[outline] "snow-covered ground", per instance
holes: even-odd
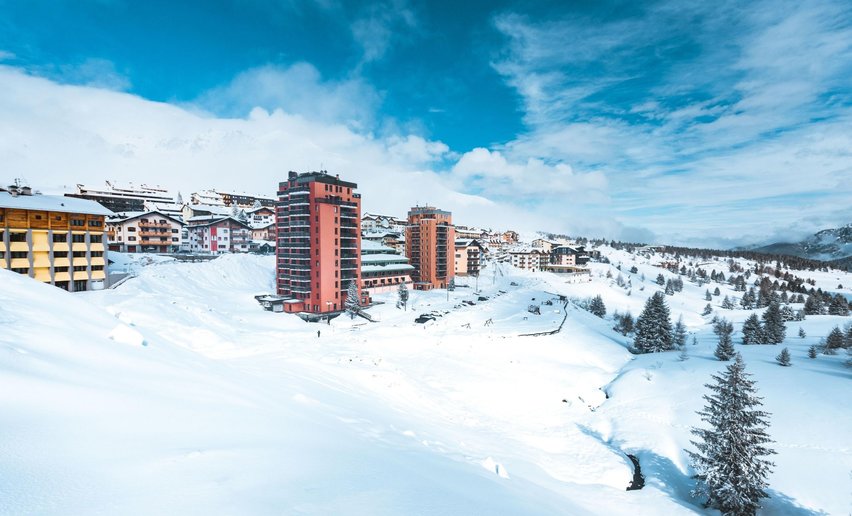
[[[688,494],[691,484],[685,453],[709,377],[724,366],[712,356],[716,341],[703,310],[705,288],[686,283],[683,292],[667,298],[675,320],[679,314],[697,339],[684,363],[674,353],[634,356],[625,350],[630,340],[611,330],[613,322],[560,303],[556,295],[584,298],[600,293],[608,309],[638,315],[660,272],[674,278],[647,259],[605,247],[612,264],[593,264],[592,281],[573,285],[555,275],[520,271],[507,266],[485,269],[476,294],[472,282],[453,291],[412,292],[407,312],[395,307],[395,294],[379,295],[370,312],[379,323],[341,317],[327,325],[305,323],[296,317],[262,311],[252,295],[273,291],[274,257],[224,256],[208,263],[160,263],[136,268],[138,275],[113,290],[70,294],[5,271],[0,272],[0,514],[687,514],[707,512]],[[793,367],[783,369],[773,361],[781,346],[738,346],[772,416],[770,432],[778,452],[765,514],[848,514],[852,509],[852,414],[847,402],[852,370],[843,367],[844,356],[806,358],[806,349],[850,317],[809,316],[804,322],[788,323],[787,345],[793,354]],[[800,272],[833,291],[838,282],[852,287],[852,275]],[[647,482],[643,490],[625,491],[634,471],[626,453],[638,456]],[[619,263],[630,293],[604,276]],[[740,323],[750,312],[717,308],[717,312]],[[431,323],[416,324],[415,316],[433,311],[443,314]],[[527,306],[544,302],[540,316],[528,313]],[[559,328],[561,332],[546,336],[520,336]],[[805,340],[795,336],[800,325],[807,333]]]

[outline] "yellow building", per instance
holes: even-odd
[[[104,220],[111,212],[94,201],[60,196],[30,194],[29,190],[12,188],[10,192],[0,191],[0,268],[4,268],[59,287],[71,291],[80,291],[108,287]]]

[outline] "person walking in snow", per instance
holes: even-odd
[[[321,331],[319,329],[317,332],[317,337],[320,338]]]

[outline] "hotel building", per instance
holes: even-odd
[[[422,207],[418,206],[411,209],[408,213],[408,225],[406,229],[406,255],[414,269],[412,276],[415,289],[424,290],[429,290],[433,288],[446,288],[454,275],[455,236],[451,213],[428,206]]]
[[[361,260],[359,251],[361,242],[360,228],[361,206],[360,194],[355,193],[357,185],[321,171],[303,173],[289,172],[288,181],[280,183],[276,216],[277,224],[277,293],[285,297],[284,310],[291,313],[298,312],[321,314],[338,312],[344,309],[349,285],[354,282],[360,293],[361,280],[360,275]]]
[[[107,259],[105,245],[105,217],[112,213],[96,202],[77,198],[43,195],[31,195],[29,188],[11,187],[9,192],[0,191],[0,267],[70,291],[81,291],[104,288],[108,282],[106,272]]]

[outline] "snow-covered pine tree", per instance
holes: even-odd
[[[613,328],[616,331],[626,336],[634,331],[634,320],[631,314],[628,312],[622,315],[621,314],[614,316],[616,323]]]
[[[817,358],[817,349],[815,345],[811,345],[808,349],[808,356],[811,360]]]
[[[787,347],[782,349],[780,354],[776,356],[776,361],[782,366],[791,366],[791,357],[789,351]]]
[[[606,308],[604,303],[600,295],[596,295],[595,297],[591,299],[588,310],[590,312],[598,317],[603,318],[606,314]]]
[[[845,339],[843,333],[839,327],[835,326],[828,335],[825,340],[825,352],[828,354],[833,354],[837,348],[838,349],[843,348],[845,344]]]
[[[712,301],[712,296],[708,288],[705,293],[705,300],[708,301]]]
[[[708,303],[705,307],[702,313],[703,316],[710,315],[713,311],[713,309],[710,303]]]
[[[753,344],[765,344],[765,338],[763,328],[757,314],[753,313],[743,322],[742,333],[743,335],[742,340],[742,344],[746,345]]]
[[[692,433],[699,439],[692,442],[698,452],[687,451],[699,485],[693,490],[693,496],[707,496],[707,506],[719,509],[724,515],[749,516],[755,514],[762,498],[767,498],[767,479],[775,464],[765,458],[775,453],[768,445],[772,442],[767,433],[769,414],[761,410],[762,400],[756,394],[755,383],[745,371],[745,365],[740,355],[736,354],[734,362],[726,367],[726,371],[712,377],[715,383],[705,384],[712,392],[704,397],[708,404],[698,413],[709,428],[693,428]]]
[[[669,309],[665,302],[665,298],[663,292],[656,292],[647,300],[642,313],[636,321],[636,336],[634,340],[634,347],[641,353],[668,351],[673,349],[672,332]]]
[[[816,295],[810,295],[807,299],[804,304],[804,310],[805,314],[810,315],[820,315],[823,309],[823,305],[822,301],[820,297]]]
[[[803,339],[806,337],[806,333],[804,329],[801,327],[800,327],[798,332],[798,336]]]
[[[786,334],[786,328],[784,320],[780,312],[779,304],[772,302],[766,309],[762,317],[763,323],[763,330],[765,338],[765,343],[770,344],[779,344],[784,341]]]
[[[403,305],[404,308],[407,312],[407,302],[409,298],[409,292],[407,287],[404,283],[400,283],[397,291],[398,293],[398,299],[399,303]]]
[[[674,295],[674,288],[671,279],[670,279],[666,281],[665,288],[665,294],[668,295]]]
[[[717,286],[714,290],[713,295],[715,296],[719,296],[721,293],[719,288]]]
[[[360,302],[358,288],[355,281],[351,281],[348,288],[345,303],[345,309],[352,319],[360,312]]]
[[[674,345],[679,348],[684,347],[686,343],[687,335],[686,327],[683,321],[682,314],[678,319],[674,327],[672,336]]]
[[[838,293],[832,299],[829,305],[828,310],[828,315],[832,315],[849,316],[849,306],[844,296]]]
[[[661,273],[657,275],[656,282],[656,283],[661,286],[665,285],[665,278]]]
[[[727,309],[734,309],[735,307],[734,303],[730,300],[730,298],[726,295],[723,300],[721,306],[722,308]]]
[[[714,354],[720,361],[727,361],[735,355],[735,352],[731,336],[733,332],[733,326],[728,320],[722,319],[716,323],[714,330],[720,338]]]
[[[677,358],[681,361],[685,361],[689,359],[688,349],[685,345],[680,348],[680,352]]]

